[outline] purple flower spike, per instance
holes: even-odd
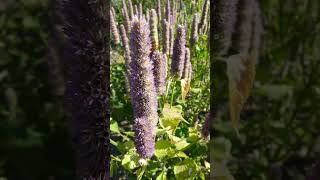
[[[155,134],[151,130],[156,128],[154,124],[150,123],[148,118],[146,117],[142,117],[140,118],[135,118],[134,122],[134,126],[135,136],[134,140],[137,152],[142,158],[150,158],[153,156],[154,152],[155,138]]]
[[[185,57],[185,47],[186,43],[185,36],[185,27],[181,25],[179,25],[177,29],[177,35],[174,44],[172,57],[171,68],[171,72],[172,76],[176,76],[179,78],[181,78],[183,73]]]
[[[150,137],[150,136],[155,134],[156,129],[155,127],[158,121],[157,104],[157,96],[156,89],[154,81],[153,68],[153,64],[150,58],[151,46],[150,34],[149,25],[144,18],[139,18],[135,17],[133,20],[130,41],[130,45],[131,59],[130,68],[131,72],[130,79],[130,92],[133,108],[135,120],[136,144],[137,152],[143,157],[151,157],[153,153],[153,145],[150,151],[151,144],[154,143],[151,139],[154,139],[154,136]]]
[[[166,55],[165,55],[160,52],[155,52],[151,55],[154,66],[154,71],[155,83],[157,90],[158,95],[163,95],[165,92],[165,88],[166,88],[165,84],[166,72]]]
[[[169,55],[170,45],[170,25],[164,18],[163,20],[163,24],[162,22],[163,28],[162,36],[163,52],[164,54]]]

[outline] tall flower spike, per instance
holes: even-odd
[[[139,3],[139,16],[142,17],[143,15],[143,10],[142,5],[143,4]]]
[[[165,88],[166,88],[165,84],[166,84],[165,80],[166,76],[166,55],[165,55],[160,52],[156,51],[157,52],[153,52],[151,58],[153,62],[154,67],[153,71],[155,79],[155,83],[157,90],[158,95],[163,95],[165,92]]]
[[[110,10],[110,16],[111,30],[113,39],[115,44],[119,44],[120,42],[119,35],[118,31],[117,26],[114,15],[113,14],[112,10]]]
[[[237,17],[237,8],[238,0],[217,0],[213,2],[213,24],[211,25],[215,28],[213,28],[212,41],[215,42],[211,48],[215,55],[225,55],[228,51],[230,47],[231,43],[232,35],[234,31]]]
[[[253,15],[253,6],[254,0],[240,0],[238,4],[238,17],[237,19],[235,32],[232,37],[232,45],[230,49],[232,55],[233,54],[240,54],[247,55],[251,44],[252,29]]]
[[[179,78],[181,78],[183,73],[185,57],[185,47],[186,43],[185,36],[185,27],[181,25],[179,25],[177,29],[176,40],[175,38],[174,44],[174,48],[172,56],[171,67],[171,72],[172,76],[176,76]]]
[[[158,34],[158,23],[156,11],[153,9],[151,9],[150,27],[151,31],[151,37],[152,47],[152,51],[155,51],[159,49]]]
[[[184,79],[188,80],[189,78],[189,72],[191,64],[190,59],[190,50],[189,48],[185,48],[185,56],[184,67],[183,72],[182,79]]]
[[[134,11],[133,7],[132,0],[128,0],[129,12],[130,16],[130,20],[132,20],[134,16]]]
[[[61,9],[64,19],[63,31],[66,39],[64,47],[63,57],[65,80],[66,80],[65,103],[68,114],[71,139],[76,161],[77,179],[101,179],[105,180],[109,179],[109,165],[110,161],[109,140],[109,126],[110,122],[109,99],[109,66],[107,37],[109,32],[109,14],[112,12],[107,10],[107,2],[103,0],[90,1],[70,0],[62,1]]]
[[[146,13],[146,19],[148,23],[150,20],[150,12],[149,8],[147,8]]]
[[[154,151],[154,143],[155,137],[156,125],[158,121],[157,106],[157,98],[156,89],[154,81],[153,68],[153,64],[150,58],[151,46],[149,25],[143,18],[139,18],[135,17],[132,23],[132,28],[130,42],[131,60],[130,67],[131,71],[130,82],[130,93],[132,101],[135,121],[134,127],[135,135],[135,143],[137,151],[142,158],[149,158],[153,155]]]
[[[138,16],[139,18],[139,10],[137,5],[135,3],[134,8],[134,16]]]
[[[114,19],[116,17],[116,13],[114,8],[112,6],[111,9]]]
[[[195,15],[194,13],[192,24],[190,39],[190,46],[192,47],[198,39],[198,28],[199,20],[197,12]]]
[[[208,16],[209,12],[210,2],[209,0],[205,0],[202,10],[202,11],[201,19],[199,25],[199,29],[203,34],[203,32],[205,28],[206,22],[207,24]]]
[[[161,0],[157,0],[157,12],[159,24],[160,24],[162,16],[161,11]]]
[[[120,31],[122,42],[124,49],[124,55],[126,71],[125,74],[125,83],[127,91],[128,92],[130,92],[129,78],[130,76],[130,64],[131,60],[129,44],[127,36],[127,33],[125,29],[124,25],[121,25],[120,27]]]
[[[167,0],[166,3],[166,8],[165,13],[166,17],[165,15],[166,20],[170,23],[168,24],[171,24],[170,20],[171,18],[171,11],[170,4],[170,0]]]
[[[170,47],[169,49],[169,53],[171,56],[173,52],[174,38],[174,34],[173,25],[170,24],[169,39],[170,39],[169,42]]]
[[[162,42],[163,46],[163,53],[167,55],[169,55],[170,45],[170,37],[169,39],[170,33],[170,26],[169,22],[167,22],[164,18],[163,21],[163,30],[162,34],[163,32],[162,36],[163,44]]]
[[[131,22],[129,17],[128,12],[125,11],[125,9],[123,9],[122,12],[124,19],[124,24],[127,32],[130,33],[131,29]]]

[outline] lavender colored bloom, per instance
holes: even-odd
[[[171,67],[171,72],[172,76],[176,76],[179,78],[181,78],[183,73],[185,57],[185,47],[186,43],[185,36],[185,27],[181,25],[179,25],[177,29],[177,35],[174,44],[174,48],[172,56]]]
[[[169,55],[170,45],[170,25],[164,18],[163,20],[163,24],[162,22],[163,27],[162,30],[163,28],[162,36],[163,52],[164,54]]]
[[[165,92],[166,84],[165,80],[166,76],[166,55],[162,54],[163,53],[156,51],[158,52],[153,52],[151,58],[153,62],[154,67],[153,71],[155,79],[155,83],[157,90],[158,95],[163,95]]]
[[[153,9],[152,8],[151,13],[150,23],[151,35],[152,51],[155,51],[159,49],[158,34],[158,23],[156,11]]]
[[[212,26],[214,27],[212,37],[213,37],[212,41],[214,42],[212,47],[211,47],[213,52],[217,55],[225,55],[228,51],[230,47],[231,43],[232,35],[234,31],[237,17],[237,8],[238,0],[217,0],[213,2],[213,22]]]
[[[115,44],[119,44],[120,42],[119,35],[117,27],[117,22],[116,24],[115,18],[113,14],[112,10],[110,10],[110,16],[111,30],[113,39]]]
[[[190,46],[192,47],[198,39],[198,29],[199,21],[198,14],[194,14],[192,24],[190,39]]]
[[[107,39],[110,23],[108,14],[112,12],[107,12],[107,2],[103,0],[90,1],[80,0],[64,0],[62,4],[61,10],[64,17],[63,31],[65,35],[65,42],[63,55],[63,59],[66,84],[65,99],[65,103],[70,121],[69,125],[73,149],[75,152],[77,175],[77,179],[108,179],[109,171],[110,154],[109,147],[109,127],[110,123],[109,98],[109,61]]]
[[[153,156],[154,152],[155,140],[155,136],[151,130],[151,129],[155,129],[157,127],[155,125],[149,122],[151,120],[147,117],[139,117],[134,119],[134,126],[135,136],[134,140],[137,152],[143,158],[150,158]]]
[[[135,121],[135,131],[136,135],[135,139],[137,152],[144,158],[152,156],[154,150],[152,145],[150,145],[151,139],[154,141],[156,128],[155,128],[158,121],[157,106],[157,96],[156,89],[154,81],[153,68],[153,64],[150,58],[151,46],[150,33],[149,26],[145,19],[134,17],[132,24],[132,28],[130,42],[131,60],[130,67],[131,71],[130,82],[130,93],[132,101],[133,108]]]

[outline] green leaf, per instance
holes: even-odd
[[[164,171],[163,171],[157,176],[156,180],[167,180],[166,172]]]
[[[120,132],[118,124],[115,120],[111,119],[110,126],[110,131],[113,132],[121,134],[120,133]]]
[[[124,168],[128,170],[131,170],[136,168],[137,166],[138,168],[138,162],[139,156],[136,154],[132,153],[132,151],[128,152],[127,154],[125,154],[121,163]]]
[[[184,139],[181,139],[181,140],[175,143],[176,149],[178,150],[182,150],[189,146],[191,144],[189,143]]]
[[[170,105],[169,104],[165,104],[162,112],[162,116],[160,118],[160,125],[164,128],[170,127],[171,129],[175,129],[183,118],[181,113],[181,109],[176,107],[170,107]]]
[[[181,179],[190,180],[194,178],[196,176],[197,172],[197,165],[193,160],[189,158],[190,159],[186,159],[182,162],[174,166],[174,174],[176,178],[176,179],[180,180]]]
[[[170,154],[172,150],[171,147],[172,146],[170,142],[166,140],[160,140],[162,141],[157,141],[155,144],[155,156],[159,158],[160,159],[165,157]]]

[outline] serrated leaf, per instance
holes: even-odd
[[[197,165],[193,160],[189,158],[190,159],[186,159],[180,163],[174,166],[174,174],[176,178],[180,180],[181,179],[190,180],[194,178],[196,176],[197,172]]]

